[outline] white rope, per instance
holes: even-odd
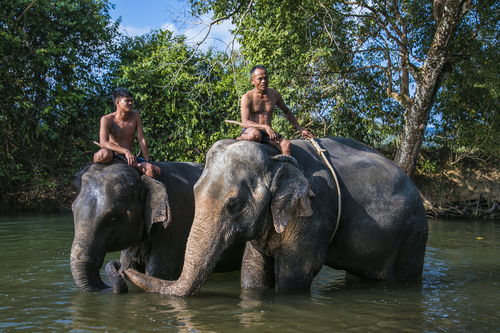
[[[318,153],[322,158],[325,163],[329,169],[335,181],[337,189],[338,197],[338,207],[337,222],[333,233],[330,240],[332,239],[336,232],[340,221],[341,213],[341,195],[340,188],[337,176],[335,171],[324,153],[326,150],[321,147],[317,141],[313,138],[307,139],[316,149]],[[237,121],[231,120],[225,120],[225,122],[230,124],[234,124],[243,127],[243,124]]]
[[[313,138],[312,139],[308,139],[315,148],[320,156],[321,156],[323,160],[330,170],[335,181],[337,189],[338,197],[338,207],[337,222],[334,231],[331,236],[330,241],[331,241],[337,230],[339,223],[341,215],[341,195],[340,188],[337,176],[332,166],[324,153],[327,149],[323,149],[317,141]]]

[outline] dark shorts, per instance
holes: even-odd
[[[115,153],[117,152],[113,152],[113,161],[117,161],[126,162],[127,160],[125,156],[126,155],[120,154]],[[143,158],[139,157],[136,156],[136,159],[137,163],[148,162],[148,161]]]
[[[269,144],[270,140],[271,140],[269,136],[265,130],[259,130],[261,134],[261,138],[259,142],[261,143],[268,144]],[[276,133],[276,139],[280,139],[283,137],[278,133]],[[247,128],[243,128],[241,132],[241,135],[244,134]]]

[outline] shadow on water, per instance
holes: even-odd
[[[309,294],[276,294],[271,289],[262,292],[241,290],[239,284],[239,273],[214,274],[198,295],[186,299],[147,293],[131,285],[129,293],[124,295],[81,293],[73,283],[69,266],[69,253],[73,235],[72,216],[0,217],[0,251],[4,253],[0,275],[0,331],[62,331],[77,332],[100,331],[223,332],[364,332],[368,331],[393,332],[497,332],[500,321],[498,312],[500,284],[499,280],[500,228],[499,223],[483,222],[431,221],[429,239],[422,282],[415,284],[399,284],[365,280],[325,267],[316,278]],[[119,254],[113,253],[105,259],[116,258]]]

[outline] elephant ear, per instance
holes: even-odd
[[[146,231],[149,233],[154,223],[162,223],[165,229],[171,222],[171,211],[166,186],[162,183],[148,176],[143,175],[141,179],[146,188],[144,204],[144,218]]]
[[[280,155],[271,158],[277,162],[271,184],[270,189],[272,197],[271,202],[271,210],[273,218],[275,230],[279,233],[283,232],[290,221],[297,217],[307,217],[313,215],[310,199],[315,196],[311,189],[308,181],[298,167],[298,163],[293,157]]]

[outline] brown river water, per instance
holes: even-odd
[[[198,295],[184,299],[152,294],[131,286],[129,293],[121,295],[84,293],[79,291],[72,280],[69,264],[69,257],[73,234],[72,215],[13,215],[0,217],[0,332],[232,332],[500,332],[500,221],[455,221],[429,220],[430,229],[422,283],[415,285],[396,284],[362,280],[338,271],[325,267],[316,278],[309,294],[276,295],[272,290],[261,293],[240,291],[238,273],[214,274]],[[109,254],[106,260],[118,258],[119,253]]]

